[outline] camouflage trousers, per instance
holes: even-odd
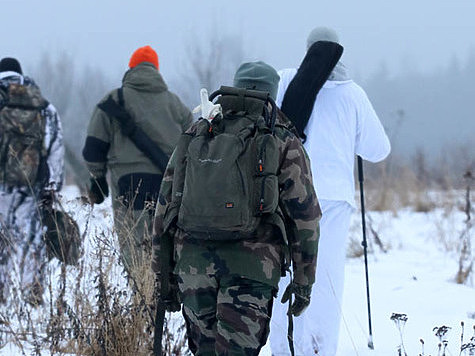
[[[183,312],[186,323],[189,347],[193,354],[202,356],[247,355],[258,355],[261,348],[265,345],[269,332],[269,325],[275,288],[259,282],[231,275],[220,277],[213,275],[180,274],[178,280],[183,306]]]
[[[23,298],[29,303],[34,305],[41,304],[48,259],[43,233],[35,197],[26,195],[19,191],[8,193],[0,191],[0,302],[6,302],[12,292],[13,278],[17,279]]]

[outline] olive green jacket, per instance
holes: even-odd
[[[180,100],[177,96],[169,91],[161,75],[154,66],[148,63],[142,63],[126,72],[123,79],[123,90],[125,107],[135,121],[148,135],[167,155],[171,155],[180,136],[192,124],[192,115],[190,111]],[[92,177],[103,177],[109,169],[111,180],[113,199],[118,196],[118,188],[117,183],[121,177],[136,173],[156,174],[162,176],[163,174],[134,144],[130,139],[121,132],[118,122],[96,106],[89,124],[83,154]],[[117,88],[106,95],[101,102],[107,99],[110,95],[118,101]]]

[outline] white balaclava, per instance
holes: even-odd
[[[307,39],[307,51],[315,42],[322,41],[327,41],[336,43],[340,44],[338,35],[335,30],[327,27],[315,27],[310,33]],[[349,79],[346,68],[340,60],[335,67],[330,75],[328,80],[333,81],[344,81]]]

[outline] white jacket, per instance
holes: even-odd
[[[355,155],[360,155],[363,159],[373,162],[378,162],[387,157],[391,149],[389,140],[380,121],[363,89],[351,80],[345,81],[327,81],[317,96],[311,117],[305,130],[307,139],[304,145],[307,151],[311,161],[314,185],[319,199],[328,200],[346,201],[355,207],[354,197],[355,193],[354,170]],[[297,72],[297,69],[285,69],[279,72],[280,79],[276,103],[280,107],[287,87]]]

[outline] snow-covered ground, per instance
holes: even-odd
[[[425,355],[438,355],[437,346],[439,342],[432,329],[444,325],[452,328],[448,335],[449,342],[447,355],[460,355],[460,322],[465,321],[465,343],[473,336],[475,320],[475,289],[473,285],[473,272],[471,285],[459,285],[453,281],[458,270],[460,238],[461,233],[466,226],[464,213],[454,204],[450,207],[440,207],[428,213],[417,213],[407,209],[397,212],[369,212],[371,224],[388,251],[384,253],[375,243],[369,228],[368,235],[370,244],[369,267],[374,350],[368,350],[368,324],[363,257],[348,257],[346,265],[346,276],[344,300],[342,307],[343,318],[341,327],[338,356],[361,355],[377,356],[398,355],[397,349],[400,342],[400,334],[394,322],[390,320],[392,313],[407,313],[408,320],[403,331],[404,343],[408,356],[419,355],[421,351],[420,338],[425,341]],[[88,228],[91,234],[104,229],[110,232],[112,223],[109,198],[104,204],[95,207],[92,214],[87,206],[81,205],[77,199],[78,191],[73,187],[66,187],[62,193],[65,206],[78,221],[83,231],[86,219],[89,223]],[[356,241],[357,246],[361,238],[360,212],[355,211],[350,231],[350,241]],[[0,355],[17,355],[16,348],[6,347],[0,350]],[[259,355],[264,356],[272,355],[267,344]],[[472,260],[475,255],[474,249],[475,243],[472,230]],[[463,191],[455,195],[463,199]],[[355,253],[355,247],[349,249],[351,255]],[[87,257],[91,251],[86,251]]]
[[[374,350],[368,350],[368,321],[364,264],[363,258],[348,258],[345,270],[345,290],[342,308],[343,317],[340,332],[338,356],[357,355],[379,356],[398,355],[397,349],[400,342],[400,335],[394,321],[390,320],[392,313],[402,313],[407,314],[408,319],[403,330],[404,345],[409,356],[418,355],[422,352],[420,338],[425,342],[425,355],[438,355],[439,340],[433,331],[434,327],[447,326],[452,328],[448,334],[448,355],[460,355],[461,320],[465,323],[465,343],[474,335],[475,315],[475,288],[454,283],[454,278],[458,269],[457,246],[460,234],[465,226],[465,215],[462,211],[455,209],[448,211],[440,209],[427,213],[416,213],[408,209],[395,214],[388,212],[383,213],[369,212],[374,227],[384,244],[388,246],[387,253],[382,252],[377,246],[373,246],[375,252],[369,255],[370,292]],[[360,223],[359,212],[354,212],[351,233],[351,238],[360,240]],[[267,356],[271,355],[268,345],[260,353]],[[472,228],[472,245],[474,244]]]

